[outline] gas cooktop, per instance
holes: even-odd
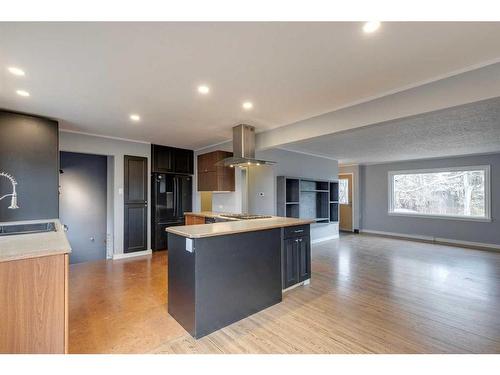
[[[241,214],[222,214],[219,216],[233,219],[235,219],[245,220],[256,219],[271,218],[272,216],[261,215]]]

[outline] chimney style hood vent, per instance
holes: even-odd
[[[253,126],[241,124],[233,127],[233,157],[226,158],[216,163],[216,165],[223,166],[229,166],[231,167],[249,165],[272,165],[276,162],[263,160],[255,159],[255,129]]]

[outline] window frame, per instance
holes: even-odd
[[[490,165],[478,165],[476,166],[466,166],[437,168],[421,169],[405,170],[398,170],[388,171],[388,215],[391,216],[410,217],[439,219],[482,222],[491,222],[491,190]],[[473,170],[481,170],[485,172],[485,217],[454,215],[443,215],[411,213],[394,212],[394,187],[393,183],[395,175],[406,174],[438,173],[442,172],[465,171],[470,171]]]

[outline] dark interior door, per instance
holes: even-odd
[[[125,155],[124,160],[124,252],[126,253],[147,250],[147,209],[148,205],[147,198],[148,187],[147,170],[147,158]]]

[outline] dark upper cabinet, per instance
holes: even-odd
[[[194,158],[194,154],[192,150],[177,149],[174,153],[175,153],[174,158],[174,172],[176,173],[189,174],[193,174],[194,168],[193,162]]]
[[[301,282],[311,278],[311,250],[309,228],[302,226],[294,227],[285,228],[284,233],[284,237],[282,247],[282,284],[283,290]]]
[[[158,145],[151,145],[152,163],[152,172],[165,173],[193,174],[194,170],[194,152],[190,150],[171,147]]]
[[[217,162],[228,157],[234,156],[231,152],[223,151],[216,151],[200,155],[199,154],[197,159],[198,177],[198,191],[235,191],[235,181],[234,168],[215,165]]]

